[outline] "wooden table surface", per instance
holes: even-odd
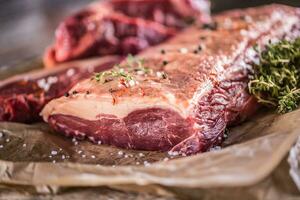
[[[84,5],[88,4],[92,0],[0,0],[0,28],[1,32],[0,37],[0,67],[2,70],[31,59],[40,57],[43,53],[44,49],[52,42],[55,28],[64,17],[77,10]],[[217,12],[228,9],[233,8],[253,6],[257,5],[270,3],[276,1],[266,0],[212,0],[213,8],[213,12]],[[300,6],[300,0],[282,0],[277,2],[288,4],[296,6]]]

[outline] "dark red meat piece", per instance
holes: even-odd
[[[90,76],[94,72],[105,70],[110,68],[121,59],[115,57],[110,58],[105,58],[96,62],[91,63],[87,62],[83,63],[73,64],[69,66],[58,69],[41,71],[34,73],[22,74],[4,81],[0,82],[0,121],[9,121],[30,123],[32,122],[41,121],[40,112],[49,101],[55,98],[62,96],[67,92],[79,81]]]
[[[105,2],[93,4],[87,8],[69,17],[60,24],[56,31],[55,44],[47,49],[44,58],[44,62],[46,66],[52,66],[58,63],[89,57],[116,54],[121,55],[125,55],[129,53],[134,54],[150,46],[158,44],[174,35],[179,30],[187,26],[191,21],[206,22],[209,20],[209,3],[205,0],[142,0],[113,0]]]

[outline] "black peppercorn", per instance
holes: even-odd
[[[213,23],[209,23],[203,24],[201,28],[204,29],[212,30],[216,30],[218,26],[216,22],[211,22]]]
[[[198,51],[201,51],[202,50],[202,46],[200,44],[198,47]]]
[[[69,97],[69,93],[67,91],[64,95],[65,97]]]
[[[78,93],[75,89],[72,93],[74,95]]]
[[[168,63],[169,62],[164,60],[163,63],[163,65],[167,65]]]
[[[246,20],[246,16],[245,15],[241,15],[239,18],[244,21]]]
[[[161,49],[161,54],[165,54],[166,53],[164,49]]]

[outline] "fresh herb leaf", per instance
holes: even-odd
[[[92,79],[103,84],[111,81],[115,78],[122,78],[126,80],[127,81],[133,80],[133,78],[131,74],[127,72],[123,71],[125,70],[121,68],[119,69],[113,69],[111,70],[98,73],[95,73]]]
[[[276,44],[271,44],[271,41],[267,46],[265,50],[261,51],[256,47],[255,48],[260,56],[260,63],[253,68],[255,72],[249,83],[248,87],[251,94],[253,94],[258,100],[258,102],[268,106],[275,107],[279,113],[284,113],[289,112],[295,109],[299,106],[300,102],[300,38],[298,38],[293,41],[288,41],[284,40]]]
[[[96,72],[92,78],[92,79],[103,84],[111,81],[115,79],[116,78],[123,79],[127,82],[131,81],[129,80],[134,80],[133,75],[134,72],[138,72],[141,71],[143,75],[144,74],[148,74],[153,72],[150,68],[144,66],[144,61],[143,59],[139,59],[129,54],[126,59],[126,63],[123,68],[119,65],[115,65],[113,69],[111,70],[106,71],[97,73]]]

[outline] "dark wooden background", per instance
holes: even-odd
[[[4,69],[34,58],[41,56],[46,46],[52,42],[55,28],[59,22],[61,20],[66,16],[92,1],[93,0],[0,0],[0,68]],[[293,5],[294,6],[300,6],[300,0],[283,0],[279,1],[265,0],[212,0],[213,8],[214,13],[232,8],[236,8],[252,6],[276,2]]]

